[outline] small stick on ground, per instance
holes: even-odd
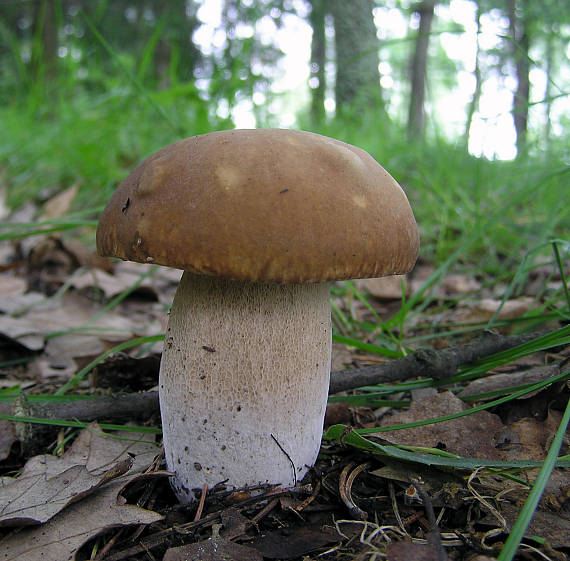
[[[208,487],[207,483],[204,483],[198,507],[194,518],[194,522],[196,522],[200,520],[203,510],[205,502]]]
[[[533,340],[545,334],[534,333],[512,336],[505,336],[488,333],[470,343],[441,350],[420,349],[403,358],[376,365],[349,370],[332,371],[331,376],[329,393],[332,394],[365,386],[406,380],[412,378],[429,377],[440,380],[452,375],[462,366]],[[32,403],[22,400],[14,408],[13,414],[22,417],[34,417],[54,419],[73,419],[86,422],[97,420],[106,420],[115,422],[147,418],[159,412],[158,391],[149,391],[58,403]]]

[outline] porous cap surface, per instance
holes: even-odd
[[[312,133],[279,129],[221,131],[188,138],[165,147],[144,160],[119,186],[102,213],[97,230],[97,248],[100,255],[145,263],[160,264],[196,273],[242,280],[297,283],[383,276],[410,271],[416,261],[419,245],[419,235],[413,214],[405,194],[393,178],[365,151],[334,139]]]

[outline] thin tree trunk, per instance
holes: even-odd
[[[547,148],[550,148],[551,142],[551,120],[550,116],[552,103],[551,102],[552,87],[551,76],[554,63],[554,43],[552,33],[553,33],[551,28],[550,31],[547,35],[546,44],[546,69],[545,106],[545,129],[544,134]]]
[[[34,4],[33,23],[33,27],[34,41],[32,49],[32,56],[31,60],[34,76],[38,82],[48,82],[53,80],[56,76],[58,43],[57,38],[57,29],[55,5],[55,0],[39,0]]]
[[[481,16],[481,7],[478,1],[477,3],[476,14],[476,25],[477,29],[476,42],[475,65],[474,71],[475,83],[475,89],[470,103],[468,108],[468,112],[464,134],[464,144],[466,149],[468,149],[471,127],[474,114],[478,107],[481,94],[482,80],[479,57],[480,53],[480,43],[479,39],[481,26],[480,20]]]
[[[311,108],[310,112],[313,125],[318,125],[323,122],[325,115],[324,100],[325,102],[326,82],[325,68],[326,58],[326,46],[325,25],[326,5],[324,0],[311,0],[311,6],[310,23],[312,27],[311,54],[311,64],[310,73],[311,79],[316,79],[317,83],[311,83]]]
[[[530,40],[528,32],[528,22],[524,15],[520,19],[517,15],[517,8],[519,8],[523,14],[526,13],[526,0],[519,0],[520,8],[516,0],[509,0],[509,24],[511,36],[513,43],[513,53],[516,71],[517,87],[513,97],[512,111],[516,134],[516,139],[517,155],[521,155],[525,152],[526,146],[526,136],[528,125],[528,114],[530,89],[529,74],[530,67],[529,62],[529,52]]]
[[[336,74],[335,95],[338,114],[350,106],[354,109],[375,107],[381,104],[381,97],[378,66],[379,62],[378,54],[379,44],[377,33],[372,14],[373,4],[371,0],[329,0],[328,5],[334,19],[336,59]]]
[[[427,57],[431,27],[434,15],[434,11],[436,0],[425,0],[417,6],[416,10],[420,15],[420,20],[418,34],[415,43],[415,48],[412,61],[411,74],[411,93],[408,118],[408,137],[413,138],[419,137],[423,134],[425,123],[425,115],[424,104],[426,81]]]
[[[154,53],[154,58],[155,70],[158,83],[158,89],[163,90],[170,88],[170,81],[169,70],[171,54],[171,46],[169,41],[162,36],[157,42]]]

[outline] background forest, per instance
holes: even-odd
[[[330,135],[366,149],[406,187],[422,229],[423,257],[441,259],[466,227],[480,227],[480,218],[499,205],[504,208],[501,224],[517,205],[512,197],[526,201],[530,192],[534,200],[533,221],[542,214],[541,226],[535,223],[535,244],[542,243],[560,220],[546,208],[557,195],[554,186],[567,180],[569,83],[568,42],[570,17],[564,2],[554,0],[538,3],[525,0],[455,0],[448,2],[281,0],[171,0],[78,2],[66,0],[4,1],[0,2],[1,135],[0,146],[5,204],[12,209],[32,200],[37,202],[74,185],[78,190],[74,208],[97,210],[135,163],[160,147],[183,137],[236,126],[291,126]],[[505,235],[492,235],[491,254],[511,254],[522,238],[512,229]],[[522,221],[518,210],[508,220]]]

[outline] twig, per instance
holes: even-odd
[[[355,463],[351,462],[342,470],[339,479],[339,494],[342,501],[347,508],[350,515],[356,520],[365,521],[368,517],[367,513],[365,512],[357,506],[352,498],[351,491],[354,480],[358,474],[369,468],[371,464],[367,462],[360,465],[353,469]]]
[[[208,484],[204,483],[200,499],[196,513],[193,521],[196,522],[200,520],[203,510],[205,503],[206,496],[208,488]]]
[[[454,374],[460,366],[471,363],[496,353],[512,348],[540,337],[544,333],[535,333],[512,336],[505,336],[489,333],[470,343],[442,350],[420,349],[403,358],[380,364],[351,370],[332,371],[329,394],[369,385],[406,380],[410,378],[425,377],[443,379]],[[87,422],[95,420],[125,421],[148,417],[159,412],[158,392],[154,391],[136,393],[120,394],[116,396],[86,399],[76,401],[40,404],[29,402],[19,403],[17,415],[24,417],[33,417],[59,419],[74,419]]]
[[[433,508],[433,504],[429,495],[425,488],[424,484],[420,477],[416,478],[412,478],[411,483],[416,489],[423,503],[430,528],[428,535],[428,540],[434,547],[437,557],[437,561],[447,561],[448,558],[442,544],[440,532]]]
[[[140,418],[146,418],[159,411],[158,394],[155,390],[146,392],[120,394],[107,397],[96,397],[65,402],[52,402],[36,403],[26,399],[20,400],[18,416],[60,419],[73,419],[81,421],[87,421],[107,419],[115,421],[127,421]]]
[[[496,353],[507,350],[540,337],[544,333],[535,333],[513,336],[504,336],[491,333],[487,333],[476,340],[470,343],[441,350],[425,349],[420,349],[403,358],[380,364],[352,370],[344,370],[332,372],[329,393],[333,394],[339,392],[364,386],[390,382],[400,381],[411,378],[424,377],[438,379],[444,379],[456,373],[459,367],[476,361]]]

